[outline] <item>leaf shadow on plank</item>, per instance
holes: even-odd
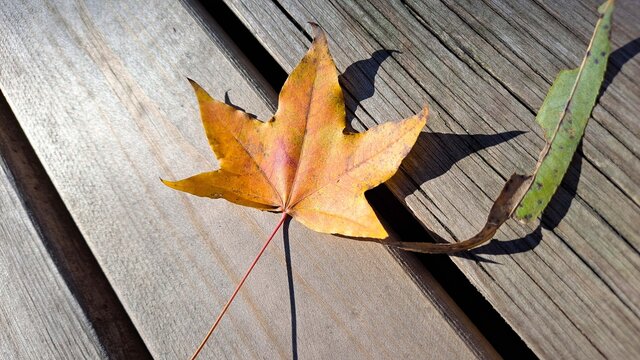
[[[569,167],[559,188],[553,196],[551,201],[543,213],[540,222],[541,226],[549,230],[554,230],[569,211],[571,204],[576,195],[581,172],[583,159],[582,150],[582,141],[580,141]]]
[[[384,61],[395,53],[401,53],[397,50],[381,49],[375,51],[371,54],[370,58],[357,61],[347,67],[343,73],[338,76],[339,83],[344,90],[345,96],[345,106],[347,110],[347,131],[352,132],[351,124],[355,117],[355,112],[360,105],[362,101],[372,97],[375,93],[375,80],[380,67]]]
[[[622,46],[611,53],[605,74],[604,81],[598,96],[598,102],[620,71],[624,65],[638,54],[640,53],[640,37],[639,37]]]
[[[423,183],[436,178],[448,171],[455,163],[468,156],[483,149],[508,141],[525,132],[521,131],[508,131],[497,134],[453,134],[426,132],[420,134],[413,149],[419,149],[421,154],[426,154],[425,158],[434,159],[434,162],[421,162],[421,167],[419,172],[415,174],[414,180]],[[339,77],[339,81],[345,92],[345,101],[347,112],[347,131],[353,131],[351,124],[355,117],[354,113],[363,101],[375,95],[375,80],[382,63],[395,53],[402,53],[397,50],[381,49],[373,52],[370,58],[353,62]],[[415,156],[416,150],[409,152],[408,157]]]
[[[283,225],[283,241],[284,245],[285,259],[288,282],[288,286],[290,302],[291,324],[291,342],[292,360],[298,360],[297,333],[297,319],[295,295],[294,282],[293,276],[291,255],[289,231],[290,225],[292,218],[288,216]]]
[[[408,162],[419,163],[420,167],[412,168],[411,171],[413,180],[420,184],[436,179],[447,172],[459,161],[471,155],[480,151],[500,144],[508,141],[526,132],[516,130],[493,134],[461,134],[430,132],[424,132],[420,133],[413,150],[407,156]],[[418,152],[420,159],[411,159],[415,156],[418,157]],[[423,159],[429,159],[425,162]],[[402,194],[406,196],[410,194]]]
[[[257,119],[257,116],[255,114],[247,112],[244,108],[241,107],[234,104],[231,100],[229,96],[230,89],[225,91],[224,99],[224,103],[236,109],[237,110],[244,112],[250,117],[254,119]]]

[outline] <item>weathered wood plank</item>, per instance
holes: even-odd
[[[17,193],[49,255],[83,312],[83,316],[91,323],[100,344],[109,359],[150,359],[151,357],[113,290],[46,173],[2,94],[0,94],[0,154],[7,170],[11,175]],[[33,266],[32,271],[43,271],[43,267]]]
[[[57,189],[153,356],[161,358],[186,357],[194,348],[263,240],[276,222],[276,215],[179,194],[163,186],[157,177],[179,178],[216,166],[199,125],[197,104],[185,77],[196,79],[217,98],[222,98],[227,90],[234,103],[266,119],[276,97],[245,64],[215,25],[195,16],[194,9],[176,2],[156,1],[145,3],[33,1],[18,5],[5,0],[0,9],[0,86]],[[394,255],[378,245],[316,234],[294,222],[286,229],[291,245],[295,308],[290,302],[287,277],[287,257],[281,241],[269,248],[204,353],[211,358],[289,358],[292,351],[302,357],[325,358],[338,354],[342,358],[421,358],[427,353],[442,357],[468,358],[497,356],[485,340],[460,312],[427,272],[416,269],[409,277]]]
[[[436,134],[425,136],[403,166],[403,171],[388,184],[426,226],[459,240],[473,234],[483,224],[488,210],[505,180],[515,169],[532,169],[544,141],[533,118],[558,70],[575,67],[584,50],[596,19],[594,0],[584,5],[577,2],[487,1],[330,1],[289,1],[283,2],[227,0],[228,4],[284,68],[289,72],[309,45],[309,35],[301,32],[308,20],[321,24],[328,33],[339,70],[348,72],[343,77],[348,103],[356,103],[354,127],[361,129],[417,112],[426,101],[433,109],[429,129]],[[620,69],[599,102],[587,130],[583,147],[550,209],[546,212],[540,229],[509,223],[496,236],[499,241],[473,253],[491,262],[477,261],[479,257],[453,258],[457,264],[536,353],[549,358],[640,357],[640,344],[635,340],[640,334],[640,230],[638,136],[637,114],[640,108],[637,80],[640,70],[637,59],[623,65],[637,50],[630,41],[638,36],[638,7],[621,1],[613,33],[614,47],[627,46],[612,57],[613,70]],[[371,55],[384,48],[402,51],[383,61]],[[514,138],[511,131],[528,131]],[[375,92],[361,90],[372,88],[375,71]]]
[[[89,359],[108,358],[91,324],[66,283],[50,255],[46,246],[31,220],[16,191],[14,181],[0,156],[0,359]],[[4,125],[5,118],[0,110],[0,124]]]

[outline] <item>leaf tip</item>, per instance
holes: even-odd
[[[190,78],[186,77],[192,87],[194,91],[199,102],[209,101],[213,99],[207,92],[204,88],[203,88],[195,81]]]
[[[372,238],[376,239],[383,240],[389,237],[389,235],[387,231],[383,228],[382,229],[382,230],[378,232],[371,236]]]
[[[321,26],[314,22],[309,22],[307,23],[311,26],[313,35],[314,41],[315,42],[326,38],[325,33]]]
[[[159,178],[160,180],[164,185],[173,189],[178,189],[176,185],[178,183],[176,182],[167,180],[160,178]]]
[[[608,0],[606,1],[598,7],[598,11],[601,16],[605,14],[609,9],[609,6],[611,6],[615,5],[615,1],[613,0]]]
[[[192,79],[187,77],[187,79],[190,84],[196,93],[200,90],[203,90],[201,86],[195,81]]]
[[[429,113],[429,107],[426,103],[424,106],[423,104],[423,108],[421,111],[418,115],[419,119],[421,119],[425,126],[428,119]]]

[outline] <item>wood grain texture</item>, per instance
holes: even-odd
[[[193,7],[175,2],[126,3],[47,1],[31,1],[20,5],[6,0],[0,6],[0,86],[33,147],[152,355],[158,358],[185,358],[196,346],[276,220],[277,215],[180,194],[161,185],[159,177],[177,179],[216,166],[200,125],[196,100],[185,77],[197,79],[214,97],[223,98],[226,91],[234,103],[265,119],[271,113],[275,97],[211,22],[197,16]],[[395,255],[379,245],[317,234],[293,222],[284,231],[290,242],[295,304],[293,313],[288,290],[286,254],[281,240],[268,249],[203,353],[206,358],[291,358],[293,352],[303,358],[422,358],[425,353],[438,357],[472,358],[497,356],[426,271],[407,272]]]
[[[14,181],[0,156],[0,359],[106,359],[107,356],[91,324],[55,264],[41,236],[35,227],[16,190]],[[0,123],[6,120],[0,112]]]
[[[92,253],[78,229],[21,128],[3,95],[0,93],[0,155],[13,181],[12,183],[38,234],[49,255],[81,309],[85,318],[91,323],[100,344],[109,359],[130,359],[145,360],[151,357]],[[39,266],[31,266],[32,271],[41,271]],[[47,331],[56,331],[55,325]]]
[[[349,103],[354,111],[354,128],[361,129],[416,113],[426,101],[434,111],[428,126],[431,132],[423,137],[389,186],[425,226],[459,241],[479,230],[497,193],[510,173],[532,169],[545,140],[533,117],[559,70],[576,66],[583,55],[596,20],[597,1],[447,1],[295,1],[225,1],[284,68],[289,72],[310,43],[306,22],[315,21],[327,31]],[[614,17],[613,52],[606,79],[607,87],[593,113],[582,146],[553,202],[537,228],[510,222],[496,235],[497,241],[453,260],[525,341],[539,356],[554,358],[630,358],[640,356],[640,260],[639,133],[637,115],[640,111],[640,91],[636,80],[640,75],[640,64],[638,60],[639,8],[633,1],[620,1]],[[383,49],[401,51],[390,56],[381,56]]]

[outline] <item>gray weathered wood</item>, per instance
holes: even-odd
[[[404,164],[402,170],[388,185],[427,227],[458,240],[474,234],[484,222],[489,209],[506,178],[516,170],[531,170],[545,141],[533,118],[558,70],[575,67],[583,55],[596,18],[597,2],[513,1],[284,1],[278,6],[273,1],[225,1],[288,72],[293,68],[309,44],[307,21],[318,22],[329,34],[331,48],[340,71],[347,71],[343,78],[348,104],[363,99],[355,110],[354,128],[363,129],[385,121],[406,117],[418,111],[426,101],[433,110],[428,128],[435,135],[425,136]],[[613,41],[614,49],[630,44],[611,58],[613,70],[622,66],[595,109],[585,137],[581,153],[537,229],[510,222],[495,236],[500,241],[477,250],[472,257],[453,260],[538,355],[546,357],[585,358],[607,357],[627,358],[640,356],[640,255],[639,131],[637,117],[640,110],[640,65],[637,58],[621,66],[624,60],[638,52],[638,43],[629,43],[640,35],[637,2],[620,0],[614,21]],[[383,61],[378,57],[352,66],[354,62],[365,60],[382,48],[402,51]],[[375,93],[364,91],[373,85],[372,72],[379,68],[375,80]],[[508,131],[528,131],[515,138]]]
[[[196,79],[217,98],[223,98],[226,90],[234,103],[266,119],[275,96],[249,68],[214,25],[196,16],[193,9],[176,2],[105,2],[31,1],[18,4],[4,0],[0,10],[0,86],[52,180],[149,349],[158,358],[183,358],[193,351],[236,282],[276,222],[277,215],[180,194],[163,186],[157,178],[179,178],[212,168],[216,165],[202,132],[196,101],[185,77]],[[424,358],[424,354],[444,358],[496,357],[495,353],[426,271],[413,270],[408,274],[392,254],[379,245],[313,233],[293,221],[289,228],[295,296],[295,342],[300,358]],[[292,350],[292,319],[283,242],[279,240],[268,249],[203,354],[211,358],[290,358]]]
[[[56,267],[42,239],[33,224],[17,193],[11,177],[0,157],[0,359],[89,359],[108,358],[93,328]],[[0,113],[0,122],[4,120]]]
[[[100,344],[109,359],[132,359],[145,360],[151,357],[113,290],[46,173],[2,94],[0,94],[0,155],[7,170],[11,175],[15,189],[49,255],[83,312],[83,316],[91,323]],[[30,269],[36,272],[46,270],[44,266],[30,263]],[[57,331],[55,325],[48,331]],[[46,346],[42,341],[39,345]]]

